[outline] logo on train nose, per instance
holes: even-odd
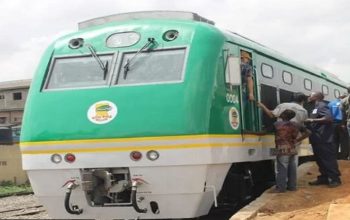
[[[87,114],[88,119],[93,123],[98,124],[104,124],[108,123],[114,119],[118,113],[117,108],[115,104],[109,101],[105,100],[101,101],[100,101],[93,104],[89,107]]]
[[[229,120],[231,127],[235,130],[237,130],[239,127],[240,123],[239,118],[239,114],[238,110],[234,107],[231,107],[229,111]]]

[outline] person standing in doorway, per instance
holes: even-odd
[[[246,98],[250,101],[254,101],[255,99],[254,94],[254,90],[253,73],[252,67],[250,63],[251,61],[251,57],[249,53],[245,51],[241,51],[241,69],[242,81],[243,95],[243,99],[247,99]]]
[[[252,131],[256,130],[256,127],[254,123],[252,123],[255,119],[257,121],[255,111],[256,113],[256,106],[254,94],[254,82],[253,77],[252,58],[250,53],[246,51],[241,50],[240,52],[241,58],[241,62],[240,66],[241,70],[242,85],[241,89],[242,103],[242,108],[244,120],[244,130],[248,131]]]
[[[341,185],[340,172],[338,168],[337,157],[337,153],[335,148],[333,144],[333,131],[332,122],[333,120],[331,112],[327,104],[324,100],[324,95],[320,92],[313,92],[309,98],[308,101],[312,103],[315,103],[315,107],[310,114],[310,118],[305,121],[308,123],[308,127],[311,131],[310,140],[314,154],[317,165],[318,165],[320,174],[315,181],[309,182],[310,185],[327,185],[332,188]]]

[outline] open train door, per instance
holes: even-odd
[[[238,89],[238,100],[236,100],[240,102],[240,107],[239,112],[241,112],[240,116],[241,126],[242,133],[251,133],[258,132],[260,127],[259,125],[260,121],[258,116],[259,112],[256,104],[257,96],[257,87],[255,70],[253,53],[247,50],[243,50],[232,45],[228,45],[233,47],[229,47],[228,52],[227,61],[225,73],[226,84],[230,85],[231,88],[228,90],[233,90]],[[249,93],[253,96],[254,100],[249,100]],[[233,54],[237,54],[237,48],[238,50],[238,56]]]
[[[254,57],[252,52],[248,50],[244,49],[240,49],[240,62],[241,84],[241,100],[243,133],[258,132],[260,127],[259,124],[260,121],[258,116],[259,112],[256,104],[257,98],[257,87],[255,66]]]

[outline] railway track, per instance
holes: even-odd
[[[23,196],[14,196],[2,198],[0,200],[0,219],[49,219],[49,217],[42,205],[40,205],[34,195],[27,195]]]
[[[48,215],[43,206],[38,203],[37,198],[33,195],[27,195],[23,196],[15,196],[0,198],[0,219],[51,219]],[[216,210],[215,212],[203,217],[199,218],[201,220],[226,220],[231,213],[224,210]]]
[[[0,198],[0,219],[50,219],[50,218],[42,205],[38,202],[37,198],[33,195],[24,195],[20,196],[15,196]],[[231,216],[243,205],[238,205],[235,207],[229,205],[219,208],[213,210],[206,216],[202,216],[196,220],[227,220]]]
[[[20,217],[22,218],[24,216],[32,216],[40,213],[45,212],[45,211],[41,205],[37,205],[35,206],[31,206],[20,208],[5,209],[3,210],[0,209],[0,215],[1,215],[8,218],[9,217]]]

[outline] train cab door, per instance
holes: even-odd
[[[233,91],[236,87],[239,91],[238,93],[239,95],[238,100],[240,103],[240,115],[241,127],[242,133],[251,133],[258,132],[260,127],[260,121],[258,116],[259,112],[255,101],[249,100],[249,94],[252,96],[251,99],[257,100],[257,87],[255,70],[254,59],[252,51],[246,49],[240,48],[234,45],[230,44],[228,49],[226,69],[226,84],[231,85],[232,88],[228,89]]]
[[[239,48],[240,61],[241,85],[241,101],[243,129],[243,133],[258,132],[260,127],[259,112],[257,107],[256,102],[258,96],[257,89],[256,75],[254,57],[254,53],[247,49]]]

